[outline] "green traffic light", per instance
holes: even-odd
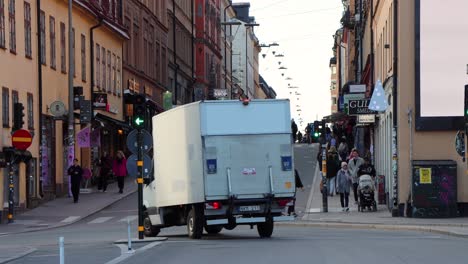
[[[316,132],[315,134],[314,132],[314,137],[318,137],[319,135],[320,134]]]
[[[135,119],[135,123],[137,126],[141,126],[144,122],[144,119],[140,118],[142,117],[138,117]]]

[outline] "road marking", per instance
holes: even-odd
[[[158,245],[162,244],[162,242],[158,241],[149,244],[143,247],[138,249],[131,253],[127,253],[128,251],[127,252],[128,249],[126,245],[115,245],[120,248],[121,252],[121,256],[118,257],[108,262],[105,263],[108,264],[116,264],[121,262],[133,256],[141,253]]]
[[[127,222],[128,219],[130,219],[130,222],[134,221],[138,219],[138,216],[136,215],[132,215],[134,216],[129,216],[121,219],[117,222]]]
[[[88,222],[88,224],[100,224],[105,222],[113,218],[114,217],[100,217],[98,218],[97,218],[92,221]]]
[[[79,216],[72,216],[68,217],[60,222],[64,223],[70,223],[75,221],[79,219],[81,217]]]

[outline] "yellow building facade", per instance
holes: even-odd
[[[2,89],[2,109],[3,128],[0,133],[2,147],[11,147],[12,106],[15,101],[23,103],[25,110],[25,123],[23,127],[33,134],[32,146],[28,149],[31,153],[32,159],[26,163],[20,163],[18,180],[15,184],[16,205],[20,208],[33,207],[43,200],[48,200],[67,193],[68,176],[66,172],[67,166],[67,119],[69,95],[68,78],[70,73],[68,52],[69,46],[68,1],[54,0],[49,1],[17,0],[0,0],[0,85]],[[114,151],[115,141],[122,141],[123,134],[113,126],[123,126],[122,53],[123,42],[129,38],[121,25],[121,17],[119,5],[105,5],[101,8],[85,1],[73,1],[73,50],[74,56],[73,87],[82,87],[84,99],[88,101],[98,97],[91,94],[97,94],[106,99],[101,108],[95,107],[92,129],[99,129],[101,141],[96,146],[79,148],[77,139],[74,156],[80,159],[82,167],[92,169],[92,154],[97,155],[102,151],[104,142],[107,147],[106,151]],[[5,188],[8,172],[5,168],[0,179],[0,202],[6,207],[8,194]],[[75,112],[75,134],[90,124],[80,124],[79,108]],[[93,34],[94,42],[90,41]]]

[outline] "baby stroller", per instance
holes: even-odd
[[[373,211],[377,211],[377,206],[374,195],[375,188],[374,186],[374,182],[371,176],[367,174],[366,174],[359,176],[358,191],[359,200],[358,205],[358,211],[362,212],[367,208]]]

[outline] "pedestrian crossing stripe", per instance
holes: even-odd
[[[65,219],[60,222],[64,223],[70,223],[75,221],[79,219],[81,217],[79,216],[70,216]]]
[[[97,224],[106,222],[113,218],[114,217],[100,217],[98,218],[97,218],[92,221],[88,222],[88,224]]]
[[[119,220],[118,222],[127,222],[129,220],[131,222],[137,220],[138,216],[136,215],[132,215],[134,216],[129,216]]]

